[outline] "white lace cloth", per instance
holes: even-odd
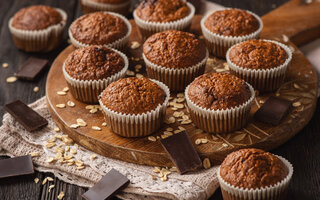
[[[3,124],[0,128],[0,152],[2,155],[17,156],[25,155],[34,152],[39,152],[41,156],[32,158],[36,169],[43,172],[51,172],[61,180],[76,185],[86,187],[91,187],[103,177],[107,172],[113,168],[119,171],[130,179],[130,185],[122,191],[118,196],[119,198],[128,199],[208,199],[218,187],[218,181],[216,175],[217,165],[209,169],[183,175],[174,172],[169,175],[168,181],[163,182],[158,178],[154,181],[150,175],[157,176],[153,171],[153,167],[133,164],[120,161],[101,156],[100,155],[94,160],[89,159],[93,153],[79,146],[75,158],[84,161],[86,167],[81,170],[77,170],[75,166],[67,166],[66,164],[54,163],[46,163],[47,157],[55,155],[52,148],[50,149],[45,148],[46,141],[51,138],[56,134],[53,129],[56,126],[51,117],[47,108],[45,96],[30,105],[34,110],[47,119],[49,123],[47,127],[39,131],[32,133],[27,131],[15,120],[9,114],[5,114],[3,120]]]

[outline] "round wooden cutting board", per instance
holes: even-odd
[[[168,128],[173,128],[173,130],[178,130],[180,126],[186,129],[188,134],[193,142],[199,138],[208,138],[208,143],[194,146],[202,158],[208,157],[212,163],[217,164],[222,161],[227,154],[239,148],[254,147],[270,150],[282,144],[288,140],[301,130],[310,120],[314,112],[316,106],[317,92],[317,77],[315,72],[310,64],[303,55],[288,39],[305,30],[314,27],[314,23],[297,30],[289,33],[282,30],[277,32],[274,30],[275,24],[270,24],[269,20],[278,18],[281,7],[274,11],[275,14],[270,13],[263,18],[265,25],[262,35],[262,38],[274,39],[287,44],[293,51],[293,58],[286,81],[275,93],[271,94],[258,95],[252,108],[251,113],[252,115],[270,95],[275,95],[293,102],[295,106],[279,126],[274,126],[254,121],[251,116],[250,121],[245,128],[235,132],[226,134],[218,134],[214,135],[203,132],[192,124],[181,124],[181,117],[175,118],[175,123],[171,124],[163,124],[162,128],[152,136],[158,137],[157,141],[150,141],[148,137],[140,138],[124,138],[115,134],[107,127],[102,126],[104,119],[101,111],[92,114],[85,108],[87,105],[76,100],[72,96],[69,91],[65,96],[57,96],[57,92],[63,90],[67,85],[62,73],[62,65],[68,54],[74,50],[73,45],[66,48],[55,60],[48,75],[46,89],[48,107],[54,120],[64,133],[68,134],[72,139],[81,145],[95,152],[105,156],[129,162],[154,166],[171,166],[173,165],[168,156],[163,149],[159,141],[164,131]],[[135,49],[130,48],[131,42],[136,41],[142,43],[135,24],[132,20],[133,32],[130,39],[126,53],[130,60],[130,70],[135,71],[136,64],[142,64],[143,68],[138,72],[145,75],[145,71],[143,62],[141,58],[141,48]],[[212,57],[207,63],[206,72],[221,72],[228,73],[228,68],[224,60],[220,60]],[[195,16],[192,26],[191,31],[199,35],[201,32],[199,22],[202,16]],[[70,128],[70,124],[75,124],[77,118],[81,118],[87,122],[88,126],[75,129]],[[57,108],[57,104],[66,104],[69,100],[75,103],[75,107]],[[173,107],[168,107],[167,112],[167,118],[172,117],[174,112]],[[187,115],[189,114],[185,107],[176,111],[183,112]],[[93,126],[99,126],[102,130],[98,131],[91,128]],[[275,23],[285,23],[278,19]],[[314,15],[319,15],[316,11]],[[173,94],[173,99],[177,95]]]

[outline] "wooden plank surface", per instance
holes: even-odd
[[[26,103],[30,103],[45,95],[45,82],[48,69],[43,73],[39,79],[32,83],[21,81],[11,84],[5,82],[6,77],[11,76],[26,59],[31,55],[17,50],[13,43],[7,27],[7,21],[15,12],[24,6],[38,4],[45,4],[62,8],[68,12],[68,25],[75,18],[80,15],[78,1],[72,0],[0,0],[0,42],[1,46],[0,51],[0,63],[6,62],[9,63],[9,68],[3,69],[0,65],[0,120],[4,112],[2,105],[16,99],[21,99]],[[318,106],[314,116],[310,123],[296,136],[288,142],[272,152],[285,157],[292,162],[295,168],[294,176],[289,188],[289,194],[288,199],[318,199],[320,192],[320,176],[319,172],[320,164],[320,122],[320,110]],[[43,178],[51,175],[47,173],[41,173],[37,172],[34,176],[13,178],[13,179],[0,180],[0,199],[56,199],[59,190],[64,190],[66,194],[65,199],[81,199],[81,194],[85,192],[86,188],[78,187],[55,179],[55,183],[56,187],[53,194],[48,195],[48,188],[33,182],[34,177],[38,177],[42,180]],[[287,1],[285,0],[271,0],[267,1],[257,0],[213,0],[214,2],[219,3],[225,6],[242,8],[250,10],[260,15],[264,14]],[[37,56],[50,59],[50,65],[60,51],[66,47],[66,41],[59,49],[48,54]],[[210,199],[222,199],[220,189]],[[39,86],[40,90],[37,94],[32,91],[35,86]]]

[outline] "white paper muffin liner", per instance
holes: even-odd
[[[290,162],[288,161],[284,158],[280,156],[277,156],[286,166],[288,169],[288,174],[286,178],[276,184],[275,185],[262,188],[254,189],[250,189],[240,188],[232,185],[223,180],[223,179],[220,175],[220,166],[217,172],[217,175],[223,195],[224,200],[225,199],[240,200],[276,200],[285,199],[287,189],[293,174],[293,168]]]
[[[142,54],[143,59],[146,64],[146,68],[148,76],[149,77],[160,81],[167,85],[170,89],[172,91],[184,91],[184,90],[188,84],[192,82],[195,78],[203,74],[205,70],[206,62],[209,56],[209,54],[207,50],[205,58],[197,64],[195,65],[184,68],[177,69],[173,68],[164,67],[159,65],[157,65],[148,60],[144,54]]]
[[[118,13],[124,15],[125,15],[129,14],[130,4],[130,0],[127,1],[123,3],[112,4],[108,3],[103,3],[97,2],[90,0],[80,0],[80,2],[82,6],[82,10],[86,13],[94,12],[99,11],[108,11]]]
[[[89,103],[94,104],[92,103],[97,103],[99,102],[98,97],[105,88],[111,83],[123,77],[124,77],[129,65],[129,62],[127,56],[121,52],[117,50],[110,48],[111,49],[117,53],[122,57],[124,61],[124,65],[123,69],[115,74],[107,78],[98,80],[79,80],[72,77],[66,72],[65,67],[65,63],[63,63],[63,73],[68,85],[70,89],[70,91],[74,98],[82,102]]]
[[[209,13],[204,17],[203,18],[200,23],[203,35],[210,53],[218,57],[225,58],[227,50],[232,46],[235,44],[248,40],[258,38],[260,37],[260,34],[263,27],[263,23],[260,17],[255,14],[247,10],[245,11],[253,15],[258,21],[260,26],[259,27],[256,31],[250,34],[243,36],[225,36],[214,33],[207,29],[204,23],[209,16],[215,12],[218,11],[232,9],[230,8],[226,8],[224,9],[219,9]]]
[[[133,15],[135,22],[137,25],[140,31],[143,40],[145,40],[150,36],[155,33],[160,32],[167,30],[177,30],[186,31],[190,28],[192,21],[193,18],[195,14],[195,9],[193,5],[187,2],[187,6],[189,7],[190,11],[189,15],[183,18],[176,21],[168,22],[155,22],[145,21],[139,18],[136,13],[136,10],[134,10]]]
[[[228,64],[230,68],[231,73],[246,81],[252,85],[255,89],[260,91],[261,92],[268,92],[273,91],[279,88],[283,82],[285,78],[287,71],[288,68],[292,59],[292,53],[290,49],[285,45],[281,43],[275,41],[269,40],[263,40],[265,41],[273,43],[278,45],[285,50],[288,56],[288,57],[283,64],[274,68],[268,69],[253,69],[245,68],[238,66],[232,62],[231,61],[229,57],[229,52],[230,54],[231,49],[238,45],[238,44],[235,45],[230,48],[227,52],[226,59]]]
[[[242,128],[247,122],[251,108],[252,103],[254,99],[255,95],[253,87],[247,83],[251,92],[251,96],[248,101],[236,107],[227,109],[215,110],[200,107],[191,101],[188,95],[188,92],[190,85],[186,88],[185,93],[186,101],[190,112],[191,118],[194,124],[201,129],[209,133],[226,133],[234,131]]]
[[[63,32],[67,20],[67,16],[66,12],[61,9],[57,8],[55,8],[60,14],[62,16],[62,20],[60,23],[50,26],[45,29],[41,30],[23,30],[15,28],[12,24],[13,20],[13,16],[9,21],[8,26],[13,38],[14,42],[18,48],[27,52],[47,52],[52,50],[58,46],[62,40]]]
[[[141,137],[149,135],[159,129],[164,120],[166,114],[166,110],[170,95],[169,88],[164,84],[156,80],[149,79],[159,85],[165,93],[166,97],[163,103],[158,105],[156,109],[145,113],[139,114],[125,114],[116,112],[111,110],[104,105],[100,99],[99,102],[104,113],[105,119],[108,125],[112,130],[112,131],[121,136],[126,137]]]
[[[120,18],[124,21],[128,28],[128,32],[127,33],[124,37],[117,40],[111,43],[102,45],[104,46],[117,49],[120,50],[124,50],[125,47],[129,40],[129,37],[131,33],[132,29],[132,27],[129,21],[123,16],[117,13],[111,12],[104,12],[113,15]],[[77,21],[76,19],[70,26],[68,32],[69,37],[72,44],[77,48],[86,47],[95,44],[86,44],[76,40],[72,35],[72,34],[70,30],[71,25]]]

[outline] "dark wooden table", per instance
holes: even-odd
[[[68,14],[68,25],[81,14],[78,2],[73,0],[0,0],[0,63],[8,63],[9,67],[5,69],[0,65],[0,121],[4,113],[3,105],[16,99],[20,99],[27,103],[31,103],[45,95],[45,87],[46,77],[49,67],[48,67],[35,82],[18,81],[10,84],[6,83],[6,78],[12,75],[25,60],[30,56],[35,54],[25,53],[17,49],[14,45],[8,29],[8,21],[11,16],[21,8],[29,5],[44,4],[64,9]],[[318,106],[314,116],[310,123],[297,135],[285,144],[271,152],[287,158],[294,165],[294,176],[289,188],[288,199],[307,200],[320,198],[320,107]],[[56,199],[60,191],[64,191],[66,195],[64,199],[81,199],[81,195],[88,189],[62,182],[55,178],[55,189],[50,193],[48,193],[48,185],[35,184],[33,180],[36,176],[41,180],[48,176],[53,177],[53,174],[36,172],[34,175],[0,180],[0,200],[15,199]],[[234,7],[251,10],[261,16],[287,1],[286,0],[212,0],[211,1],[230,7]],[[47,54],[37,55],[37,57],[46,58],[50,60],[49,66],[62,49],[63,50],[67,45],[67,35],[65,31],[65,42],[56,50]],[[209,199],[222,199],[220,189]],[[32,92],[35,85],[40,88],[38,93]]]

